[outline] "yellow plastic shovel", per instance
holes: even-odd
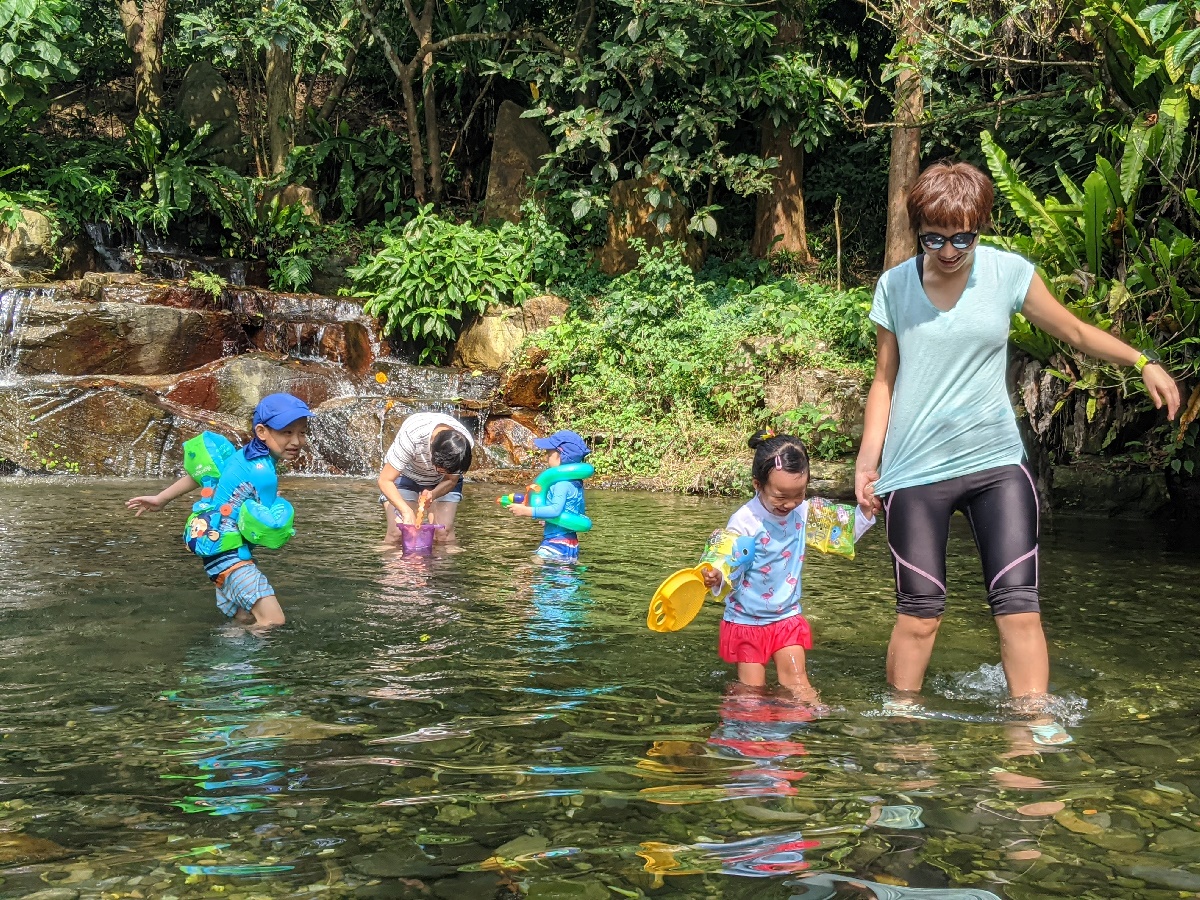
[[[712,568],[706,563],[678,571],[668,577],[659,587],[650,603],[647,618],[647,626],[650,630],[662,633],[680,630],[694,619],[711,593],[703,581],[702,575],[705,569]]]

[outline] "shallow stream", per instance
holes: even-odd
[[[931,718],[913,721],[882,717],[883,657],[892,620],[890,568],[881,533],[868,534],[854,562],[810,556],[803,589],[816,640],[809,670],[831,711],[819,718],[780,698],[739,696],[716,652],[717,606],[677,635],[655,635],[644,627],[647,600],[664,575],[695,560],[705,537],[737,503],[659,495],[589,491],[596,531],[584,538],[580,569],[541,568],[528,561],[536,530],[497,511],[488,485],[469,485],[459,527],[464,552],[408,559],[381,547],[375,490],[364,481],[302,480],[285,483],[301,532],[285,551],[261,556],[290,623],[264,640],[222,623],[199,565],[179,541],[184,505],[135,520],[120,502],[150,484],[94,481],[0,481],[0,897],[75,898],[307,897],[592,900],[625,897],[970,900],[1048,897],[1174,898],[1200,895],[1199,538],[1170,525],[1056,517],[1043,534],[1043,595],[1059,711],[1075,742],[1051,753],[1005,714],[997,649],[966,524],[957,520],[950,540],[952,598],[926,691]]]

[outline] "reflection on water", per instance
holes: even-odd
[[[532,562],[529,532],[497,513],[486,488],[472,485],[459,522],[464,552],[407,558],[382,545],[374,490],[354,481],[299,481],[286,485],[301,531],[286,551],[261,557],[290,624],[264,639],[223,624],[199,565],[180,544],[181,509],[135,521],[119,507],[137,483],[3,482],[0,513],[0,896],[169,898],[232,897],[596,898],[643,897],[948,900],[1061,896],[1155,898],[1200,895],[1200,767],[1194,599],[1200,561],[1195,535],[1059,517],[1044,543],[1045,603],[1061,717],[1076,739],[1065,748],[1039,748],[1005,708],[1003,678],[968,531],[957,522],[951,540],[951,600],[920,719],[882,716],[883,656],[893,617],[885,546],[869,537],[855,565],[814,557],[805,576],[806,607],[816,634],[809,667],[828,710],[738,688],[716,654],[716,605],[678,635],[655,635],[643,627],[648,596],[668,571],[688,563],[737,502],[592,491],[588,507],[596,522],[577,568]]]

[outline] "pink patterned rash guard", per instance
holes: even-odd
[[[750,563],[735,570],[730,574],[732,589],[726,599],[724,620],[743,625],[768,625],[802,613],[800,575],[806,552],[805,532],[810,506],[807,500],[783,517],[770,513],[756,495],[732,515],[727,526],[728,531],[755,538],[755,551]],[[875,519],[866,517],[856,507],[847,507],[847,525],[853,523],[855,541],[874,524]]]

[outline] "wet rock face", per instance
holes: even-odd
[[[524,465],[533,461],[539,452],[534,446],[533,442],[537,436],[532,430],[511,418],[495,418],[488,421],[485,428],[485,444],[490,447],[495,446],[502,447],[511,460],[518,465]]]
[[[1050,473],[1050,503],[1057,509],[1076,511],[1093,515],[1132,515],[1136,517],[1151,517],[1164,508],[1171,500],[1166,477],[1160,472],[1136,472],[1120,471],[1104,466],[1101,460],[1083,458],[1070,465],[1055,466]]]
[[[155,476],[178,469],[182,442],[209,428],[237,434],[232,422],[216,415],[207,416],[175,407],[160,400],[152,388],[95,381],[33,389],[21,386],[0,386],[0,456],[26,471],[60,472],[85,475]]]
[[[520,207],[528,195],[527,181],[542,167],[541,158],[550,152],[549,143],[537,120],[521,118],[524,109],[511,101],[505,100],[498,109],[484,210],[484,221],[499,219],[515,222],[520,221]]]
[[[814,407],[828,412],[836,422],[839,431],[855,440],[862,439],[867,387],[861,378],[826,369],[797,367],[778,372],[764,386],[765,404],[771,412],[778,414],[806,406]]]
[[[548,404],[550,397],[550,375],[544,367],[539,366],[531,369],[520,368],[509,373],[503,384],[503,401],[510,406],[531,409],[542,409]]]
[[[353,374],[361,374],[373,363],[379,343],[375,321],[355,301],[294,294],[277,294],[261,289],[225,289],[217,297],[178,282],[153,282],[134,275],[92,273],[79,281],[59,285],[12,288],[0,295],[0,309],[8,309],[7,321],[0,324],[8,331],[17,374],[103,374],[158,375],[189,371],[220,358],[254,349],[300,358],[325,360],[343,365]]]
[[[682,243],[684,261],[694,268],[698,268],[704,260],[702,250],[687,228],[689,218],[684,206],[665,181],[648,173],[639,179],[616,182],[610,192],[611,208],[608,225],[608,240],[598,253],[599,264],[607,275],[621,275],[637,267],[639,253],[629,245],[634,238],[645,240],[647,247],[661,247],[667,240]],[[671,198],[671,205],[665,209],[651,205],[647,199],[647,191],[652,188],[659,190]],[[665,213],[667,219],[660,223],[659,216]]]
[[[71,375],[104,374],[155,375],[177,373],[200,366],[245,347],[247,336],[230,313],[122,303],[35,302],[27,314],[26,326],[17,337],[17,372],[23,374],[56,374]]]
[[[33,210],[21,209],[23,223],[13,228],[0,224],[0,268],[7,270],[4,274],[23,276],[48,271],[54,267],[55,244],[53,231],[47,217]]]
[[[156,282],[124,274],[90,273],[83,280],[0,290],[0,473],[41,472],[172,477],[181,471],[180,444],[203,430],[216,430],[238,443],[245,442],[254,406],[268,393],[289,392],[304,400],[316,414],[310,423],[310,447],[295,468],[314,473],[373,475],[406,415],[431,408],[454,415],[480,439],[500,382],[498,376],[411,365],[397,360],[376,358],[381,346],[375,324],[356,301],[228,287],[214,296],[180,282]],[[506,451],[500,465],[512,465]]]

